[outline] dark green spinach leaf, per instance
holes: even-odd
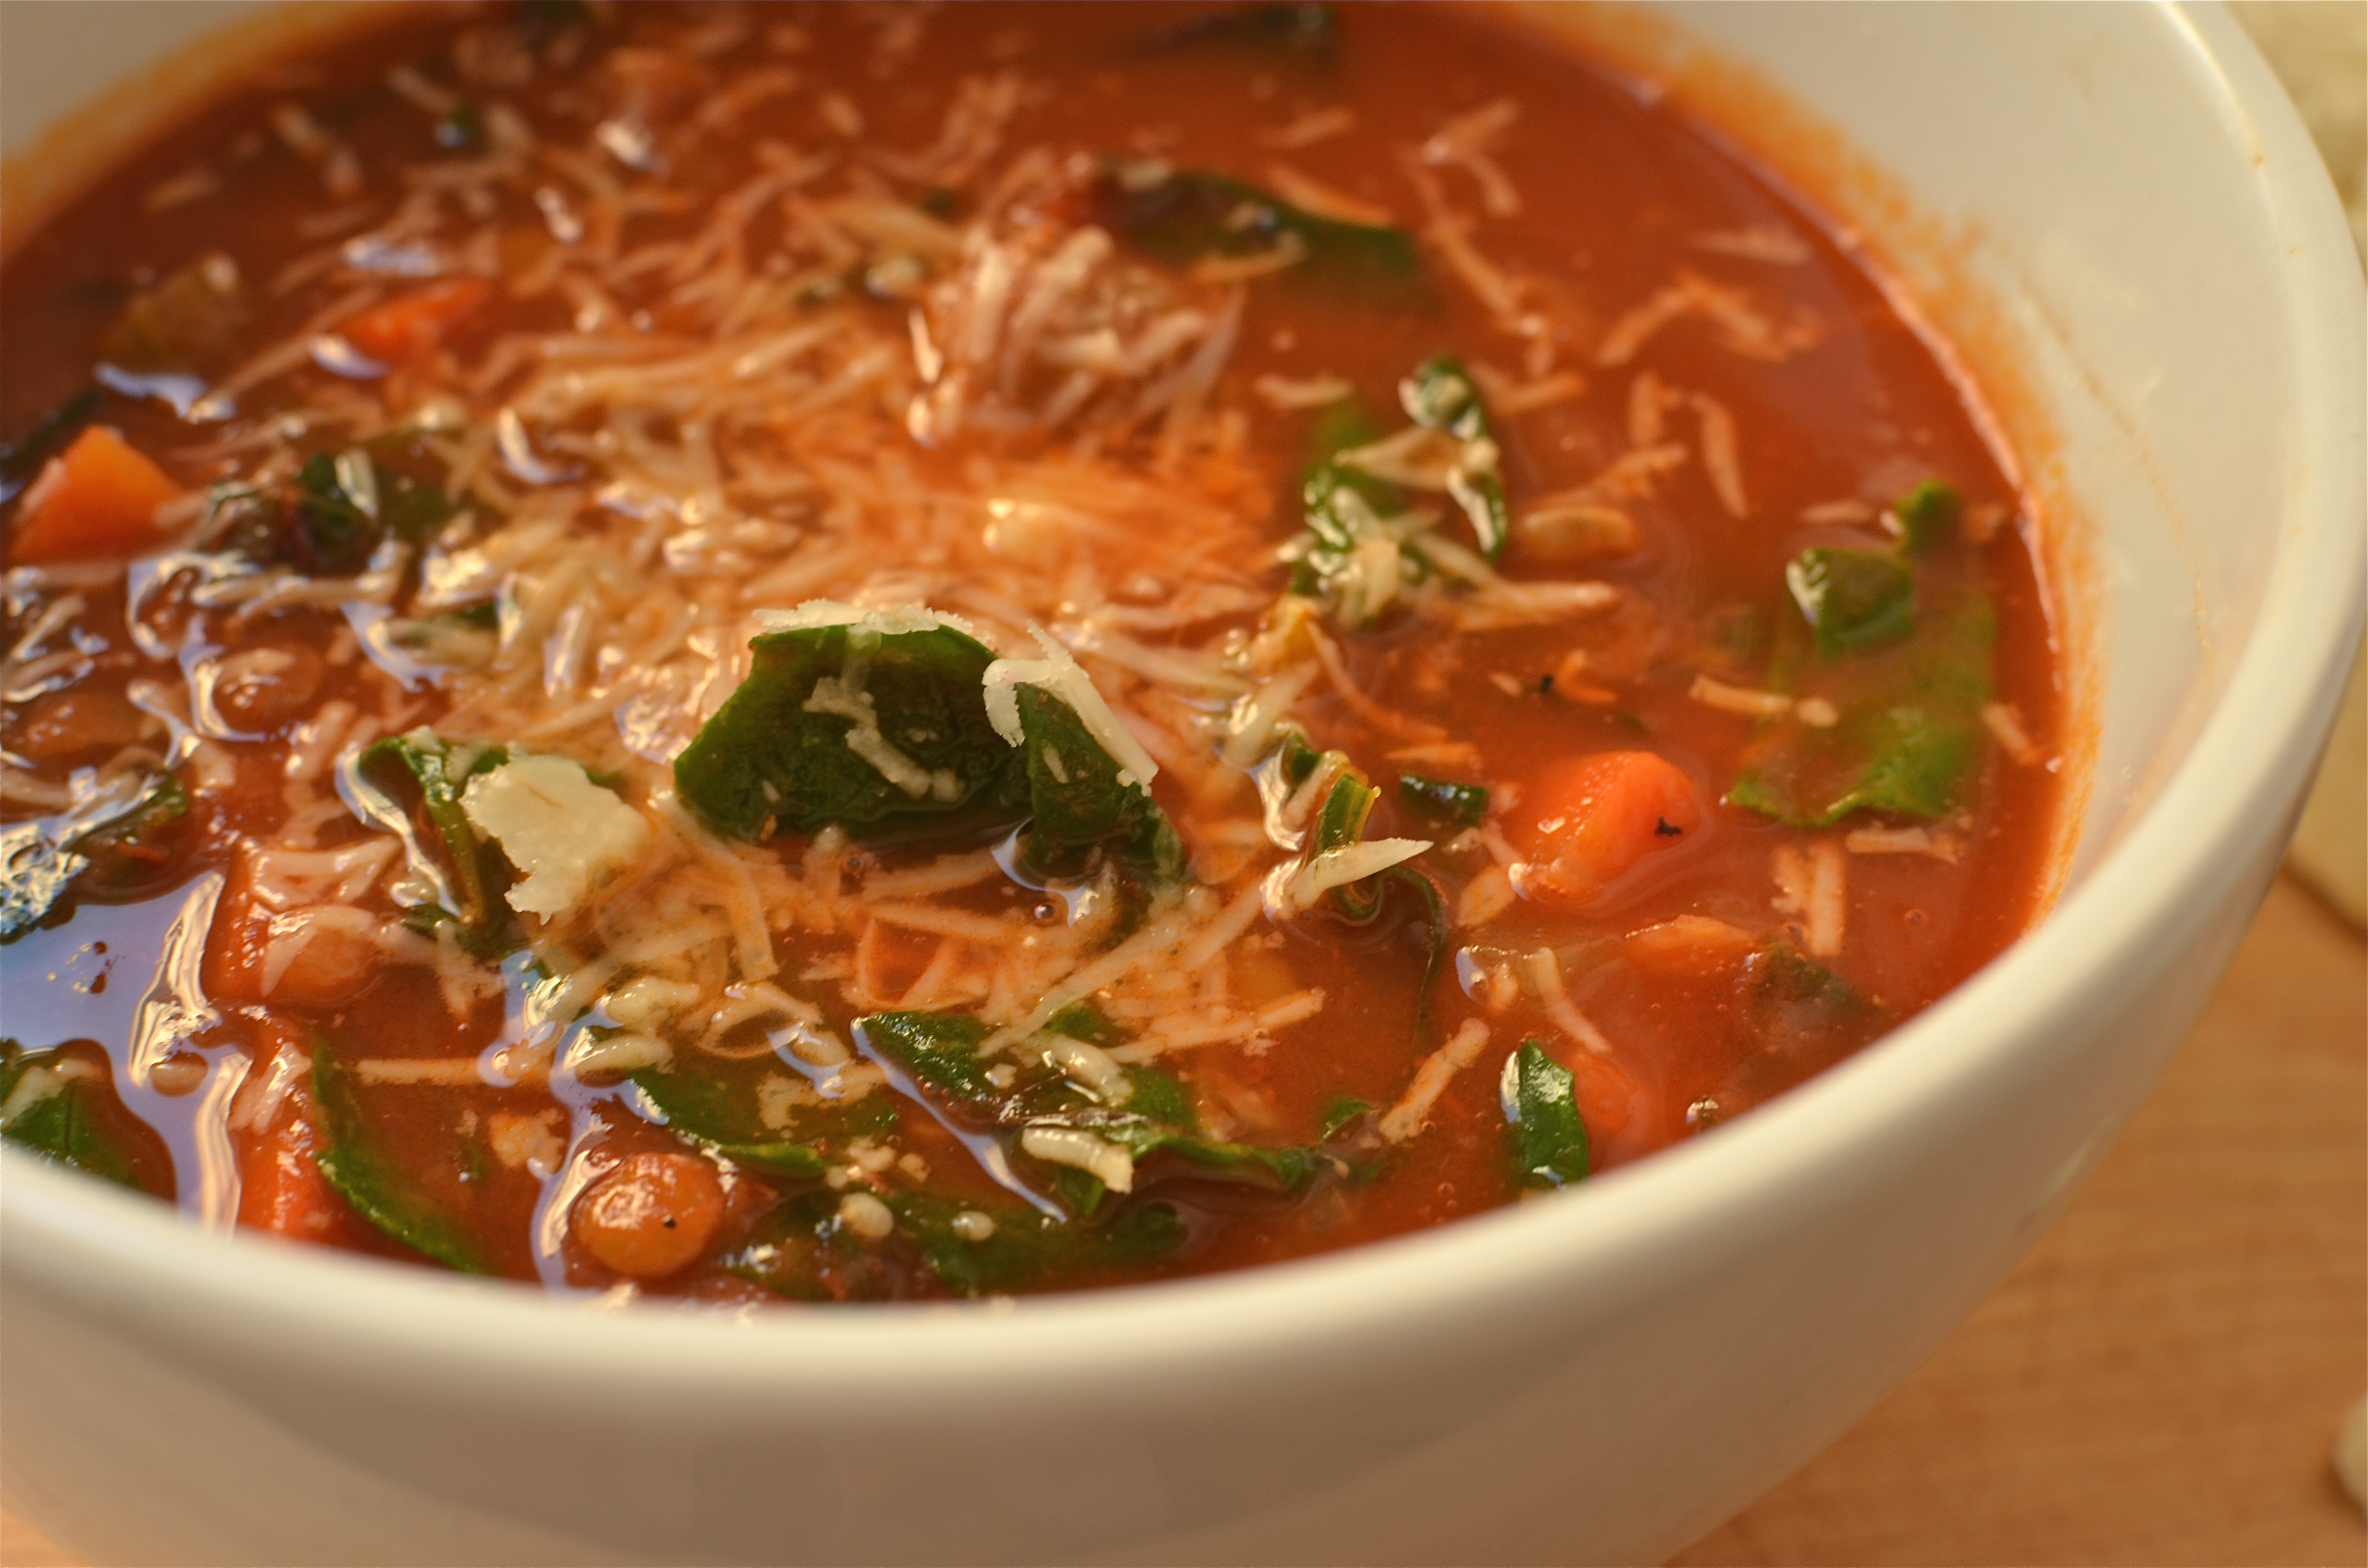
[[[461,1223],[427,1199],[414,1175],[399,1168],[371,1133],[351,1074],[324,1040],[315,1047],[312,1085],[324,1144],[314,1156],[326,1183],[370,1224],[399,1243],[458,1271],[481,1275],[496,1272]]]
[[[1786,584],[1803,617],[1814,630],[1816,649],[1820,658],[1832,658],[1893,642],[1912,633],[1916,623],[1914,580],[1908,569],[1885,552],[1856,549],[1816,547],[1803,551],[1786,568]]]
[[[481,839],[461,804],[467,780],[508,760],[506,747],[454,745],[423,729],[377,741],[359,756],[347,781],[359,808],[374,824],[397,835],[404,844],[412,866],[437,888],[441,907],[459,920],[480,952],[500,950],[512,926],[507,905],[499,900],[497,881],[505,864],[496,849]],[[421,817],[441,850],[432,853],[418,828]]]
[[[1399,775],[1400,796],[1413,810],[1433,820],[1459,827],[1477,826],[1485,818],[1490,794],[1485,786],[1434,779],[1408,773]]]
[[[1022,868],[1040,879],[1082,875],[1093,850],[1107,848],[1154,886],[1174,882],[1183,875],[1186,852],[1171,822],[1140,784],[1120,782],[1120,767],[1068,704],[1038,687],[1022,685],[1014,692],[1023,731],[1031,822]]]
[[[1892,513],[1901,527],[1901,550],[1909,556],[1920,555],[1955,529],[1963,509],[1958,493],[1943,481],[1929,478],[1918,483],[1893,505]]]
[[[755,1113],[752,1102],[715,1078],[679,1070],[643,1069],[626,1075],[665,1118],[668,1129],[686,1140],[744,1166],[784,1177],[819,1179],[828,1166],[827,1158],[814,1146],[772,1136]]]
[[[1273,263],[1278,273],[1341,299],[1403,303],[1425,294],[1419,257],[1409,235],[1397,229],[1345,222],[1311,214],[1255,186],[1216,173],[1171,169],[1164,165],[1111,161],[1091,187],[1096,221],[1156,256],[1179,265],[1209,260]]]
[[[1500,1099],[1509,1129],[1515,1179],[1523,1186],[1551,1187],[1582,1180],[1588,1175],[1590,1156],[1587,1131],[1577,1104],[1574,1074],[1548,1055],[1534,1040],[1528,1040],[1506,1062],[1500,1083]]]
[[[1298,1192],[1315,1174],[1315,1155],[1304,1149],[1258,1147],[1211,1141],[1201,1136],[1190,1096],[1174,1078],[1147,1069],[1129,1069],[1132,1091],[1123,1106],[1102,1105],[1050,1062],[1012,1061],[1008,1085],[996,1084],[976,1051],[987,1027],[974,1017],[893,1011],[858,1018],[855,1031],[868,1050],[897,1067],[951,1119],[996,1138],[1005,1153],[1079,1220],[1098,1220],[1110,1208],[1101,1181],[1073,1166],[1028,1157],[1020,1146],[1028,1127],[1054,1127],[1087,1131],[1125,1150],[1137,1163],[1137,1191],[1177,1176],[1248,1184],[1272,1191]]]
[[[1009,825],[1027,813],[1027,758],[996,733],[985,709],[981,683],[994,653],[963,632],[944,625],[886,633],[859,624],[799,628],[757,636],[752,672],[677,758],[674,768],[679,795],[716,831],[730,837],[760,842],[783,830],[811,835],[834,823],[864,838],[907,836]],[[893,780],[872,758],[885,760],[899,777]]]
[[[1492,426],[1476,389],[1458,358],[1441,354],[1423,363],[1400,387],[1401,401],[1408,416],[1419,426],[1443,432],[1466,444],[1474,460],[1470,468],[1459,465],[1451,472],[1448,491],[1467,517],[1482,552],[1492,562],[1500,557],[1509,538],[1509,522]]]
[[[1980,711],[1990,698],[1994,615],[1987,597],[1976,591],[1941,613],[1927,615],[1911,638],[1827,669],[1840,674],[1843,685],[1831,698],[1840,716],[1831,726],[1813,727],[1794,715],[1764,726],[1746,749],[1743,768],[1725,800],[1797,825],[1823,827],[1861,808],[1936,821],[1956,809],[1963,782],[1983,756],[1987,737]]]
[[[0,1138],[35,1153],[114,1183],[170,1199],[176,1190],[171,1157],[155,1133],[133,1118],[114,1094],[107,1058],[88,1046],[28,1051],[14,1039],[0,1040],[0,1105],[7,1114],[0,1123]]]

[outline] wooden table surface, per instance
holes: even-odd
[[[2368,1528],[2332,1480],[2328,1453],[2341,1414],[2368,1389],[2368,954],[2359,935],[2294,882],[2279,881],[2192,1036],[2119,1144],[2033,1255],[1930,1363],[1831,1450],[1675,1561],[1684,1564],[2359,1564],[2368,1558]],[[76,1562],[13,1517],[0,1517],[0,1563],[36,1568]]]

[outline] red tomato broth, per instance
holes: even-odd
[[[1918,854],[1848,854],[1847,945],[1831,961],[1867,1008],[1847,1029],[1805,1039],[1749,1012],[1736,963],[1641,961],[1630,934],[1691,915],[1770,932],[1771,856],[1804,835],[1721,799],[1754,723],[1689,695],[1735,610],[1782,605],[1784,565],[1808,546],[1876,542],[1872,524],[1802,518],[1838,498],[1885,497],[1940,474],[1975,508],[2012,510],[2019,497],[1933,355],[1812,216],[1625,85],[1489,18],[1421,7],[1349,12],[1332,64],[1214,48],[1133,49],[1205,10],[979,6],[934,13],[894,67],[851,12],[799,12],[810,46],[784,58],[802,74],[840,54],[831,85],[892,148],[925,142],[962,78],[986,62],[1082,84],[1015,110],[1005,143],[1155,154],[1266,185],[1277,162],[1421,230],[1424,210],[1395,157],[1447,118],[1511,96],[1520,114],[1495,153],[1521,211],[1490,218],[1462,168],[1436,170],[1492,260],[1524,278],[1543,335],[1508,335],[1427,245],[1428,303],[1389,317],[1312,301],[1287,278],[1250,286],[1222,387],[1249,415],[1231,505],[1256,508],[1273,545],[1298,530],[1297,479],[1317,416],[1265,409],[1248,391],[1260,376],[1338,375],[1391,427],[1398,380],[1442,347],[1520,380],[1525,353],[1585,379],[1577,396],[1493,420],[1513,504],[1586,483],[1633,445],[1642,370],[1676,393],[1653,413],[1690,452],[1648,494],[1628,501],[1638,547],[1582,564],[1622,597],[1596,616],[1452,639],[1414,619],[1326,631],[1370,702],[1472,746],[1477,767],[1401,766],[1386,735],[1321,679],[1292,711],[1317,745],[1341,748],[1382,789],[1366,835],[1448,837],[1397,797],[1399,767],[1491,786],[1509,839],[1553,771],[1574,756],[1648,748],[1691,779],[1702,816],[1569,908],[1515,903],[1463,954],[1564,950],[1570,1002],[1614,1049],[1585,1051],[1531,992],[1508,998],[1486,961],[1450,962],[1417,1030],[1424,931],[1402,915],[1360,931],[1319,919],[1254,927],[1276,994],[1328,975],[1322,1012],[1269,1043],[1201,1048],[1169,1057],[1209,1119],[1245,1142],[1311,1143],[1335,1101],[1387,1107],[1464,1019],[1490,1022],[1486,1053],[1449,1079],[1415,1135],[1295,1200],[1197,1186],[1174,1198],[1188,1239],[1165,1256],[1069,1268],[1063,1288],[1235,1267],[1381,1239],[1510,1199],[1497,1066],[1526,1037],[1572,1069],[1596,1170],[1638,1158],[1793,1085],[1937,998],[2000,950],[2035,913],[2058,789],[2054,775],[1987,747],[1953,834],[1955,862]],[[432,970],[391,963],[344,972],[316,939],[265,993],[268,915],[244,895],[240,842],[279,833],[307,719],[265,701],[225,744],[236,781],[192,795],[144,903],[95,903],[12,946],[9,1034],[29,1048],[95,1038],[113,1051],[121,1096],[170,1146],[184,1204],[385,1256],[417,1256],[309,1182],[302,1092],[268,1121],[226,1134],[251,1191],[194,1179],[234,1095],[154,1092],[127,1057],[128,1018],[100,1027],[72,962],[105,933],[124,972],[143,983],[198,867],[227,872],[202,975],[220,1018],[183,1041],[221,1074],[314,1034],[353,1061],[497,1063],[530,1034],[518,972],[455,1016]],[[253,280],[322,245],[323,174],[261,131],[272,104],[299,97],[377,174],[437,155],[424,114],[378,80],[389,57],[450,81],[446,23],[410,20],[302,69],[288,86],[225,100],[18,244],[0,275],[0,320],[16,352],[0,394],[0,429],[23,432],[74,392],[130,298],[198,253],[220,248]],[[497,1083],[365,1087],[374,1133],[488,1272],[597,1290],[623,1278],[566,1225],[569,1207],[621,1165],[686,1149],[603,1082]],[[2044,599],[2023,532],[1920,556],[1920,599],[1981,582],[1996,605],[1995,690],[2044,750],[2062,720]],[[388,409],[408,408],[483,362],[508,333],[568,331],[564,301],[480,298],[480,284],[421,324],[361,306],[410,347],[365,387]],[[144,656],[119,581],[78,581],[84,632],[108,650],[73,691],[98,695],[198,665],[203,616],[155,612],[188,594],[186,578],[151,596]],[[1599,363],[1603,333],[1682,273],[1745,292],[1814,339],[1773,360],[1739,356],[1698,315],[1672,321],[1619,365]],[[319,670],[317,698],[436,721],[437,688],[354,653],[344,619],[291,608],[242,633]],[[725,1162],[704,1261],[639,1283],[718,1300],[770,1298],[713,1265],[758,1234],[788,1185]],[[192,490],[245,472],[160,402],[109,395],[100,418]],[[901,1101],[894,1146],[927,1167],[928,1190],[981,1204],[1005,1197],[960,1127]],[[894,1247],[825,1257],[810,1293],[825,1298],[941,1293],[946,1286]],[[514,101],[531,116],[588,129],[597,84],[548,63],[570,47],[539,36],[547,63]],[[270,345],[322,316],[338,290],[303,281],[256,300],[245,342]],[[1749,504],[1732,517],[1705,470],[1700,392],[1732,415]],[[935,897],[950,912],[1057,921],[1057,899],[999,878]],[[222,196],[151,212],[145,193],[189,165],[191,149],[227,166],[240,217],[223,226]],[[814,82],[747,110],[748,122],[801,145],[828,134]],[[709,141],[676,177],[714,194],[751,176],[757,135]],[[681,17],[630,10],[605,16],[575,57],[690,30]],[[1151,790],[1200,859],[1215,854],[1192,782],[1167,767]],[[916,483],[961,485],[985,437],[896,454]],[[1332,103],[1357,107],[1355,131],[1281,152],[1261,136]],[[880,938],[879,977],[903,991],[928,976],[933,948],[904,930]],[[266,382],[236,428],[341,382],[305,367]],[[504,1159],[486,1142],[497,1118],[545,1127],[566,1157]],[[508,208],[489,227],[504,275],[535,259],[530,213]],[[1780,266],[1702,246],[1702,237],[1774,232],[1800,258]],[[39,759],[54,777],[122,749],[102,723],[88,744]],[[772,1057],[705,1070],[751,1095]],[[651,304],[649,331],[700,330],[695,310]],[[928,862],[928,847],[855,852],[891,870]],[[350,817],[322,825],[332,851],[370,837]],[[1451,864],[1467,881],[1487,852],[1467,845]],[[10,750],[36,716],[10,703]],[[1570,575],[1526,564],[1517,542],[1508,574]],[[653,70],[655,97],[689,96]]]

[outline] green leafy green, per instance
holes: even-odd
[[[1492,562],[1500,557],[1511,534],[1507,506],[1497,468],[1493,429],[1476,389],[1458,358],[1441,354],[1421,364],[1400,386],[1401,400],[1408,417],[1420,426],[1449,434],[1476,454],[1485,453],[1487,461],[1459,464],[1450,472],[1448,491],[1467,517],[1482,552]]]
[[[752,672],[676,761],[675,772],[680,797],[720,834],[758,842],[781,830],[810,834],[836,823],[860,836],[879,837],[1008,824],[1026,812],[1026,759],[996,735],[985,709],[980,682],[995,656],[983,643],[947,625],[885,632],[860,626],[827,625],[777,631],[754,638]],[[910,771],[896,783],[850,744],[850,737],[900,753]],[[869,709],[871,726],[841,710]]]
[[[892,1011],[871,1014],[856,1020],[856,1029],[872,1050],[905,1070],[920,1087],[962,1105],[983,1106],[992,1103],[996,1092],[977,1052],[988,1031],[985,1022],[972,1016],[917,1011]]]
[[[1078,1220],[1097,1219],[1108,1206],[1103,1183],[1076,1167],[1034,1160],[1021,1152],[1021,1140],[1029,1127],[1058,1127],[1087,1131],[1125,1150],[1136,1162],[1156,1162],[1147,1170],[1138,1167],[1138,1190],[1171,1175],[1245,1183],[1274,1191],[1297,1192],[1315,1175],[1315,1157],[1308,1150],[1243,1145],[1205,1139],[1184,1085],[1166,1074],[1144,1069],[1129,1069],[1131,1091],[1122,1106],[1103,1105],[1049,1062],[1016,1055],[1008,1062],[1009,1083],[998,1085],[977,1051],[987,1027],[975,1017],[940,1013],[891,1012],[864,1016],[854,1027],[867,1049],[894,1065],[953,1119],[993,1137]]]
[[[177,830],[188,815],[187,795],[173,774],[149,774],[129,802],[120,792],[94,799],[57,816],[27,820],[0,828],[0,944],[37,926],[64,918],[71,906],[69,896],[109,903],[141,896],[171,875],[179,857]]]
[[[1098,1046],[1113,1044],[1122,1038],[1122,1030],[1091,1000],[1080,1000],[1061,1009],[1047,1018],[1043,1026],[1043,1032],[1061,1035]]]
[[[911,1235],[928,1268],[949,1288],[965,1296],[996,1294],[1156,1258],[1174,1251],[1187,1238],[1183,1222],[1172,1208],[1161,1203],[1134,1204],[1116,1213],[1108,1223],[1089,1228],[1062,1223],[1015,1204],[966,1204],[921,1193],[889,1200],[902,1228]],[[953,1226],[957,1215],[981,1212],[993,1221],[993,1233],[982,1240],[966,1239]]]
[[[434,129],[434,138],[438,147],[450,151],[478,152],[487,145],[487,133],[483,113],[477,105],[468,100],[461,100],[437,120]]]
[[[1537,1042],[1529,1040],[1507,1061],[1500,1083],[1500,1097],[1510,1135],[1513,1166],[1518,1183],[1531,1187],[1555,1187],[1585,1179],[1590,1169],[1588,1133],[1577,1107],[1574,1074],[1548,1055]]]
[[[1911,557],[1924,552],[1953,532],[1963,510],[1959,494],[1943,481],[1930,477],[1918,483],[1894,504],[1891,509],[1901,528],[1901,549]]]
[[[402,837],[413,866],[437,887],[441,906],[461,923],[483,951],[500,944],[511,923],[495,884],[502,863],[497,850],[482,840],[462,808],[461,796],[469,779],[508,760],[506,748],[454,744],[422,729],[376,742],[359,755],[349,780],[358,805],[372,823]],[[441,848],[432,854],[417,825],[421,816]]]
[[[1809,725],[1796,714],[1764,726],[1746,749],[1742,769],[1725,800],[1797,825],[1823,826],[1862,808],[1935,821],[1955,810],[1964,781],[1983,755],[1987,736],[1980,711],[1990,697],[1994,615],[1987,596],[1975,591],[1944,612],[1928,615],[1911,637],[1834,668],[1843,685],[1831,695],[1839,721],[1826,727]]]
[[[1072,876],[1082,872],[1091,850],[1104,846],[1123,858],[1154,884],[1170,883],[1182,875],[1186,852],[1170,821],[1140,784],[1120,782],[1120,767],[1070,706],[1038,687],[1021,685],[1015,693],[1023,733],[1031,824],[1022,865],[1034,877]]]
[[[1232,7],[1183,23],[1155,35],[1141,47],[1149,51],[1167,51],[1216,46],[1328,62],[1337,46],[1338,26],[1333,6],[1322,4],[1256,4]]]
[[[1747,983],[1755,1001],[1772,1006],[1807,1005],[1845,1016],[1864,1011],[1868,1004],[1830,969],[1808,957],[1782,937],[1769,940],[1747,964]]]
[[[769,1135],[749,1097],[738,1096],[726,1084],[700,1074],[644,1069],[627,1075],[664,1117],[668,1129],[680,1137],[743,1165],[778,1176],[819,1179],[829,1161],[815,1147]]]
[[[351,1074],[324,1040],[315,1047],[312,1085],[324,1143],[314,1157],[326,1183],[370,1224],[398,1242],[461,1273],[490,1274],[495,1271],[462,1226],[422,1194],[419,1183],[394,1163],[372,1134]]]
[[[1372,1102],[1355,1096],[1338,1096],[1326,1104],[1319,1121],[1319,1142],[1328,1143],[1339,1137],[1341,1133],[1379,1108]]]
[[[41,418],[24,436],[12,442],[0,443],[0,504],[11,499],[35,477],[43,463],[87,422],[99,407],[102,394],[97,387],[84,387]]]
[[[139,1125],[114,1096],[105,1058],[89,1049],[27,1051],[14,1039],[0,1040],[0,1138],[40,1155],[124,1187],[170,1199],[175,1189],[170,1159],[153,1132]]]
[[[1395,228],[1343,222],[1307,212],[1258,187],[1214,172],[1175,170],[1158,163],[1109,162],[1092,189],[1097,221],[1159,257],[1179,265],[1212,260],[1272,264],[1278,273],[1326,291],[1328,297],[1396,302],[1422,296],[1423,280],[1418,256],[1409,235]]]
[[[1486,816],[1490,792],[1483,786],[1435,779],[1409,773],[1399,774],[1400,799],[1417,812],[1430,819],[1460,827],[1477,826]]]
[[[431,537],[457,510],[440,485],[376,457],[368,449],[355,448],[337,455],[316,453],[301,467],[287,497],[290,525],[286,541],[297,561],[317,574],[344,574],[360,570],[389,536],[416,544]]]
[[[1893,642],[1912,633],[1916,623],[1914,580],[1908,569],[1887,553],[1859,549],[1816,547],[1803,551],[1786,568],[1786,583],[1797,608],[1815,631],[1815,646],[1820,657],[1828,659]]]
[[[1047,878],[1084,874],[1096,854],[1109,854],[1141,881],[1161,885],[1183,874],[1184,849],[1171,824],[1141,784],[1120,780],[1121,768],[1072,707],[1044,687],[1022,682],[1013,693],[1022,738],[1016,747],[996,732],[986,710],[982,682],[995,657],[986,647],[950,625],[886,631],[860,624],[801,628],[759,636],[752,673],[676,761],[680,796],[721,834],[760,841],[783,829],[810,834],[834,823],[868,838],[907,838],[985,832],[1031,823],[1022,865],[1030,875]]]

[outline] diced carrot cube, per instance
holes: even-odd
[[[1592,1141],[1599,1144],[1624,1131],[1634,1118],[1637,1085],[1625,1071],[1602,1056],[1583,1051],[1574,1053],[1569,1063],[1573,1073],[1576,1103]],[[1600,1158],[1600,1147],[1594,1152]]]
[[[84,430],[63,454],[51,460],[24,495],[6,556],[11,563],[30,564],[135,555],[161,544],[165,537],[156,519],[159,509],[183,494],[155,463],[127,442],[116,428],[95,425]]]
[[[1703,808],[1691,778],[1668,760],[1650,752],[1621,751],[1563,759],[1550,766],[1523,797],[1530,809],[1528,858],[1516,883],[1525,897],[1565,906],[1586,904],[1654,852],[1679,844],[1701,826]]]
[[[343,321],[337,331],[359,352],[384,363],[396,363],[434,346],[446,331],[485,303],[492,297],[492,286],[485,278],[468,276],[438,280],[356,313]]]

